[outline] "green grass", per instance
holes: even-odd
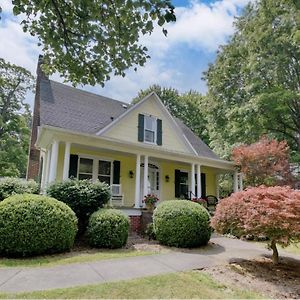
[[[263,298],[262,296],[252,291],[238,289],[231,286],[218,283],[210,276],[199,271],[191,271],[189,272],[182,272],[141,278],[132,280],[77,287],[72,288],[16,294],[0,294],[1,298],[41,299],[90,298],[130,299],[143,298],[143,299],[150,298],[154,299],[161,298],[169,299],[174,298],[181,298],[189,299],[193,298],[218,299],[222,299],[226,298],[233,299],[244,299]]]
[[[300,255],[300,243],[295,243],[297,244],[292,244],[285,248],[282,248],[280,245],[279,248],[280,250],[278,251],[282,250],[286,251],[290,253]]]
[[[277,245],[279,253],[280,256],[282,254],[279,252],[283,251],[294,254],[299,255],[300,255],[300,243],[296,243],[292,244],[287,247],[283,247],[279,245]],[[262,246],[267,247],[267,243],[265,242],[254,242],[257,244]]]
[[[154,254],[154,252],[148,251],[141,251],[125,249],[119,249],[115,250],[95,250],[91,252],[85,251],[75,251],[67,253],[51,255],[40,256],[28,258],[20,258],[16,259],[10,258],[0,258],[0,267],[46,267],[60,265],[75,263],[81,263],[101,260],[110,259],[124,258],[129,257],[149,255]]]

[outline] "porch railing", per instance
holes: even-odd
[[[119,206],[123,206],[123,197],[124,199],[122,192],[122,188],[121,184],[112,184],[111,187],[111,205]]]

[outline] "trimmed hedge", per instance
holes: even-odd
[[[38,194],[39,190],[39,186],[35,181],[31,180],[27,181],[24,179],[9,177],[5,177],[1,179],[0,180],[0,201],[1,201],[10,196],[16,194],[21,194],[25,193]]]
[[[99,181],[93,182],[90,180],[86,180],[70,179],[65,181],[52,184],[47,190],[47,194],[52,197],[56,199],[65,203],[72,208],[79,220],[80,226],[80,230],[84,231],[87,225],[88,221],[91,214],[101,208],[105,204],[109,201],[110,197],[110,189],[108,185]]]
[[[210,219],[209,214],[203,206],[193,202],[185,200],[171,200],[161,203],[155,210],[153,216],[154,231],[157,239],[161,244],[178,247],[195,247],[207,244],[211,236]]]
[[[47,253],[54,253],[69,250],[73,245],[77,229],[77,219],[74,212],[65,204],[52,198],[39,195],[25,194],[11,196],[0,203],[0,254],[7,256],[29,256]]]
[[[125,214],[118,210],[114,209],[100,209],[100,210],[92,214],[90,218],[88,227],[87,232],[88,241],[91,246],[101,248],[119,248],[125,245],[127,241],[128,236],[129,224],[129,218]]]

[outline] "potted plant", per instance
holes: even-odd
[[[147,209],[151,211],[153,211],[154,208],[156,203],[160,200],[159,199],[156,195],[152,194],[149,194],[145,196],[144,197],[143,203],[145,203]]]

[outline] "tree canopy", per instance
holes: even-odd
[[[79,83],[92,85],[99,84],[104,85],[105,81],[110,79],[111,74],[125,76],[125,70],[133,66],[143,66],[149,57],[147,48],[140,43],[140,36],[152,33],[156,22],[162,29],[163,33],[167,36],[167,31],[163,27],[165,23],[175,21],[174,8],[170,0],[94,0],[90,1],[76,0],[71,1],[59,0],[12,0],[14,15],[20,15],[23,19],[21,23],[23,30],[38,38],[43,50],[44,60],[44,69],[49,75],[57,71],[67,80],[75,84]]]
[[[199,93],[195,91],[191,91],[181,94],[175,89],[170,87],[170,88],[161,87],[160,85],[155,84],[144,90],[141,90],[138,94],[133,100],[132,103],[136,103],[152,92],[155,92],[173,116],[180,119],[186,125],[198,136],[203,139],[204,142],[209,143],[209,138],[208,133],[206,127],[206,122],[204,114],[202,110],[203,104],[205,102],[205,98]]]
[[[27,91],[31,89],[33,85],[33,78],[30,72],[21,67],[11,64],[0,58],[0,176],[25,176],[27,160],[27,154],[29,146],[30,126],[31,114],[29,109],[29,105],[23,102]]]
[[[208,127],[212,141],[211,145],[217,152],[225,155],[230,153],[230,148],[236,143],[252,143],[258,140],[261,135],[267,134],[280,140],[286,139],[295,157],[300,150],[300,31],[300,15],[297,1],[282,0],[278,1],[268,0],[261,0],[248,5],[241,17],[235,23],[235,32],[227,45],[220,48],[215,64],[211,64],[205,75],[209,88],[207,109]]]
[[[273,139],[269,139],[266,137],[262,137],[259,141],[250,145],[240,145],[234,148],[232,152],[232,157],[235,163],[240,166],[241,170],[244,175],[244,182],[246,186],[258,186],[263,184],[268,186],[277,185],[290,185],[294,182],[289,162],[289,148],[286,142],[284,141],[279,142]]]

